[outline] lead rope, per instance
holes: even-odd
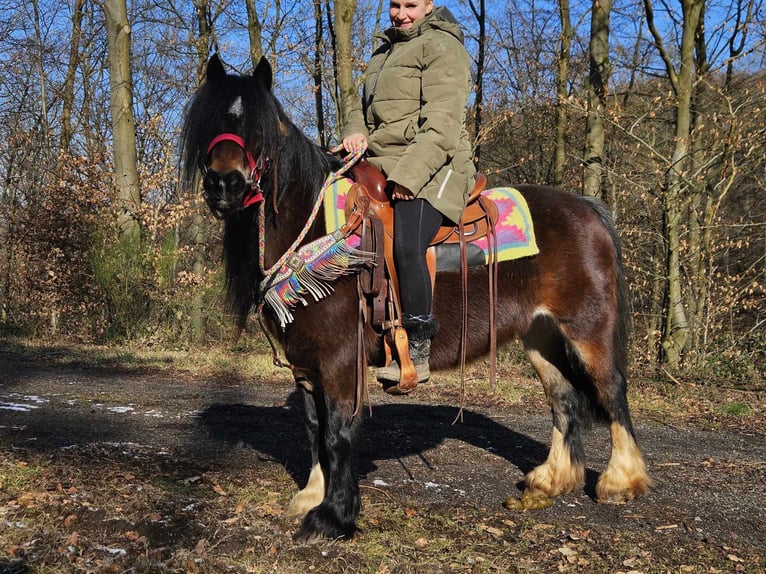
[[[325,180],[309,217],[301,232],[285,253],[270,267],[266,271],[265,266],[265,209],[261,208],[259,215],[259,266],[264,277],[272,278],[295,252],[307,235],[313,224],[323,203],[326,190],[352,167],[362,157],[364,150],[360,148],[345,158],[344,165],[334,172],[330,173]],[[336,153],[341,150],[343,146],[337,146],[329,151],[329,153]]]
[[[360,160],[365,150],[360,148],[344,158],[344,164],[337,170],[329,174],[325,180],[309,217],[304,227],[290,247],[269,269],[265,271],[265,210],[263,205],[260,206],[259,217],[259,267],[263,277],[268,277],[267,288],[280,269],[295,252],[305,238],[313,224],[323,203],[326,190]],[[259,300],[255,314],[258,324],[266,339],[272,351],[272,362],[275,366],[292,370],[294,377],[300,369],[289,362],[282,361],[279,355],[278,350],[268,330],[263,323],[262,314],[264,302],[259,294]],[[273,195],[275,214],[277,211],[276,195],[278,190],[276,172],[275,174]],[[329,150],[329,154],[334,154],[343,149],[340,145]],[[364,388],[368,387],[364,383]]]

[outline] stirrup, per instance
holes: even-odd
[[[394,326],[392,330],[393,344],[396,349],[397,361],[392,361],[392,365],[396,364],[395,371],[398,375],[395,379],[389,376],[386,380],[379,380],[383,386],[386,393],[394,395],[402,395],[407,394],[417,387],[418,382],[418,374],[417,369],[410,357],[408,335],[404,328],[400,326]]]

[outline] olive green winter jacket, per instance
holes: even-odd
[[[463,44],[463,35],[453,15],[445,7],[437,7],[416,26],[404,29],[393,27],[380,36],[384,42],[371,56],[363,82],[363,99],[351,112],[342,133],[343,137],[355,133],[365,134],[368,139],[368,159],[392,181],[406,187],[418,197],[426,200],[450,220],[457,221],[465,205],[466,197],[472,186],[475,174],[470,143],[465,128],[466,105],[471,89],[469,56]]]

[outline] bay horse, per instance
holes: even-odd
[[[596,492],[599,501],[621,502],[646,493],[650,482],[631,422],[626,393],[626,341],[629,323],[629,306],[616,232],[604,205],[555,188],[532,185],[517,186],[526,199],[533,219],[539,255],[499,263],[496,329],[498,345],[518,336],[543,385],[554,421],[548,458],[525,476],[525,494],[553,497],[584,485],[584,453],[581,434],[592,415],[610,425],[611,453],[607,467],[598,480]],[[340,166],[340,160],[310,140],[288,117],[272,90],[272,70],[266,59],[261,59],[251,75],[228,74],[217,54],[207,64],[205,80],[186,106],[181,139],[181,173],[184,184],[193,190],[202,182],[204,198],[213,214],[224,222],[223,248],[228,301],[242,327],[253,307],[261,300],[262,265],[273,265],[306,229],[304,243],[326,234],[321,212],[311,226],[305,226],[326,176]],[[310,384],[302,385],[312,461],[308,484],[293,498],[287,513],[304,517],[294,537],[302,541],[353,537],[360,508],[359,488],[353,461],[363,419],[357,410],[358,288],[353,275],[336,280],[333,292],[323,299],[294,309],[294,320],[282,328],[268,305],[263,308],[262,319],[271,337],[279,342],[288,361],[297,367]],[[460,361],[461,324],[453,318],[462,304],[461,273],[441,272],[436,279],[433,314],[442,327],[432,343],[431,369],[454,368]],[[465,352],[468,361],[487,355],[489,348],[487,267],[469,271],[468,336]],[[365,324],[362,343],[371,364],[380,364],[380,335]]]

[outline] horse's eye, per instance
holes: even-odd
[[[220,182],[220,177],[216,172],[212,171],[208,171],[205,175],[203,182],[203,187],[206,192],[212,192],[216,190],[219,186]]]
[[[240,192],[244,189],[246,182],[244,177],[240,171],[234,171],[226,175],[225,180],[227,190],[231,193],[235,193]]]

